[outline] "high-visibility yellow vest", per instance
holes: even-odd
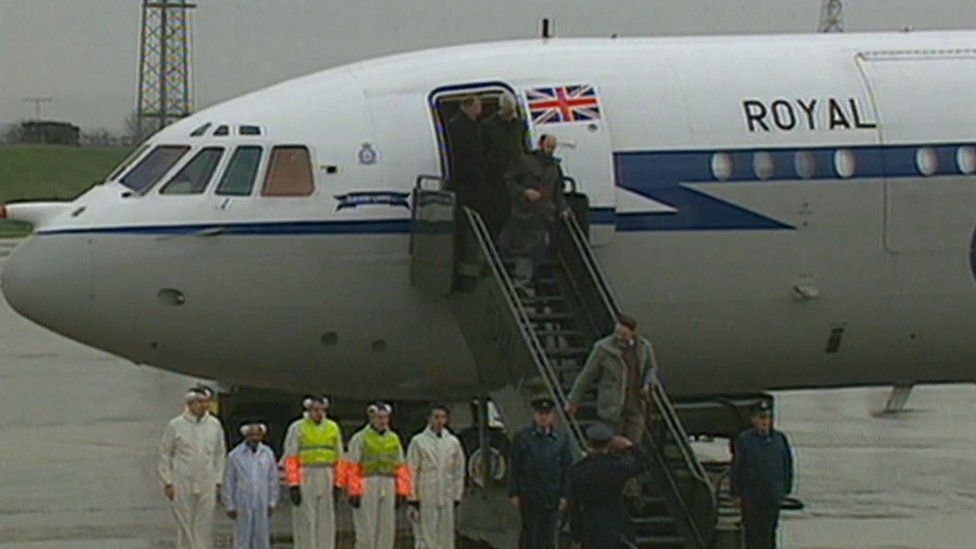
[[[367,428],[362,439],[363,445],[361,462],[364,476],[385,475],[393,476],[402,462],[400,457],[402,453],[399,437],[390,430],[382,435],[371,428]]]
[[[302,465],[310,466],[335,465],[339,458],[339,452],[341,433],[339,426],[336,422],[326,419],[321,424],[317,424],[306,417],[300,425],[299,455]]]

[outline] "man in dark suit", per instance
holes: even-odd
[[[456,194],[460,204],[474,208],[483,214],[485,166],[483,144],[478,120],[482,111],[481,99],[474,95],[468,95],[461,100],[459,112],[451,118],[447,125],[447,141],[451,188]]]

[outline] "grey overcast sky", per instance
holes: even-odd
[[[457,43],[536,36],[541,17],[554,17],[558,36],[604,36],[617,33],[623,36],[734,33],[812,32],[819,18],[821,0],[467,0],[338,1],[334,0],[200,0],[193,16],[195,101],[197,109],[288,78],[356,60],[389,53]],[[135,106],[141,0],[0,0],[0,124],[33,116],[33,106],[22,99],[28,96],[51,96],[55,100],[43,107],[44,118],[72,121],[86,129],[101,128],[118,129]],[[917,30],[976,28],[973,0],[845,0],[846,27],[849,31],[890,30],[911,26]]]

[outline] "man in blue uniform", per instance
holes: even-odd
[[[512,504],[520,511],[522,526],[519,545],[520,549],[554,549],[560,514],[567,506],[568,473],[572,460],[572,453],[568,434],[554,427],[554,414],[555,402],[548,398],[540,398],[533,401],[534,423],[517,434],[511,447],[509,459],[510,466],[508,495]]]
[[[569,482],[570,523],[573,542],[582,549],[608,549],[636,547],[636,537],[623,495],[624,485],[648,469],[649,458],[624,436],[615,436],[610,428],[600,423],[589,427],[586,432],[589,454],[571,467]]]
[[[776,532],[778,524],[780,504],[792,490],[793,476],[793,459],[791,449],[786,436],[773,428],[771,403],[763,401],[754,408],[752,416],[753,427],[740,435],[735,445],[732,475],[732,494],[739,499],[746,539],[746,548],[751,549],[776,548]]]

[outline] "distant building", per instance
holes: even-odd
[[[80,128],[67,122],[43,121],[37,121],[26,121],[21,124],[21,142],[25,143],[40,144],[47,144],[79,146]]]

